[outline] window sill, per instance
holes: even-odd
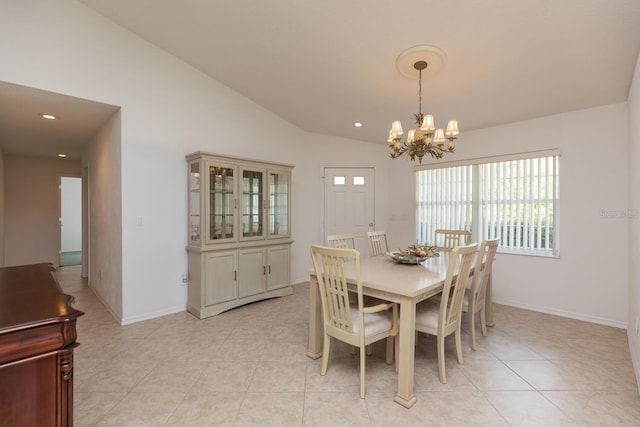
[[[546,258],[559,259],[560,256],[558,251],[536,251],[524,249],[503,248],[499,247],[497,253],[501,254],[514,255],[526,256]]]

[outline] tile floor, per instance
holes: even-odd
[[[640,398],[624,330],[499,305],[495,306],[496,327],[489,329],[489,338],[480,337],[477,352],[469,349],[468,336],[464,333],[464,365],[457,365],[452,338],[447,345],[447,385],[438,381],[435,339],[421,335],[416,350],[416,391],[418,402],[409,410],[393,402],[396,378],[393,367],[384,364],[384,343],[379,343],[367,360],[367,394],[364,400],[359,399],[358,360],[345,345],[334,342],[327,375],[320,376],[320,360],[307,359],[308,285],[296,285],[292,296],[251,304],[202,321],[185,312],[120,327],[79,276],[79,267],[62,267],[57,274],[64,291],[76,297],[75,307],[86,313],[78,321],[78,347],[75,354],[75,374],[74,421],[76,426],[332,426],[596,426],[640,426]]]

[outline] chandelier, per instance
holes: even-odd
[[[422,72],[428,68],[428,62],[424,60],[418,60],[413,63],[413,69],[417,70],[419,77],[418,93],[419,97],[419,102],[418,113],[413,116],[416,123],[416,128],[408,131],[406,141],[401,141],[401,136],[404,134],[400,120],[394,121],[389,132],[388,140],[390,148],[390,156],[395,159],[401,156],[408,156],[413,162],[417,157],[420,165],[424,156],[428,154],[435,159],[441,159],[445,153],[453,153],[455,150],[455,140],[459,134],[459,132],[457,120],[449,120],[447,126],[446,130],[435,127],[433,115],[426,115],[422,113]],[[433,48],[429,47],[429,53]],[[398,60],[402,60],[402,54]]]

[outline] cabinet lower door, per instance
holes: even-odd
[[[236,251],[229,251],[210,254],[205,256],[205,306],[216,304],[232,300],[237,298],[236,286],[237,272],[237,258]]]
[[[241,298],[265,292],[266,290],[265,280],[266,272],[266,252],[264,248],[251,249],[239,250],[239,284],[238,282],[239,297]]]
[[[278,289],[290,285],[290,246],[286,245],[287,246],[276,246],[268,248],[268,281],[267,286],[268,290]]]

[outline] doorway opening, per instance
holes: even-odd
[[[61,244],[59,253],[60,255],[59,266],[63,266],[82,265],[82,191],[82,179],[78,177],[63,177],[60,178],[60,204],[61,208],[60,223],[60,240]]]

